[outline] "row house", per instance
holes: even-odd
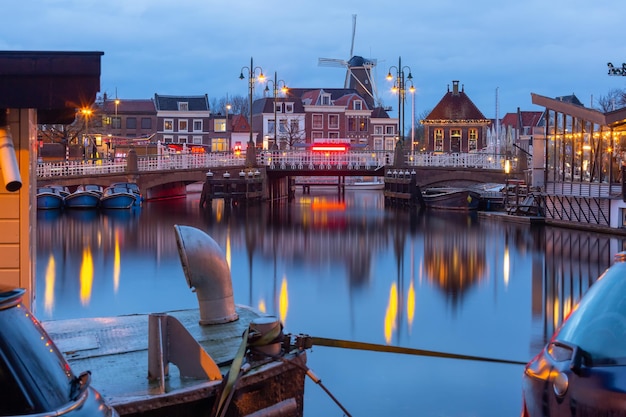
[[[464,87],[459,88],[459,81],[454,80],[451,92],[449,86],[447,92],[425,119],[421,121],[424,127],[424,133],[426,144],[426,151],[431,152],[464,153],[481,151],[486,145],[487,131],[491,121],[487,119],[464,92]]]
[[[210,122],[216,119],[212,119],[207,95],[197,96],[172,96],[155,94],[154,101],[157,113],[156,140],[162,143],[173,144],[201,145],[209,149],[212,145],[209,133],[212,127]]]
[[[252,110],[253,112],[252,127],[254,132],[260,133],[262,140],[262,148],[267,149],[274,148],[274,143],[278,149],[287,149],[298,143],[303,143],[306,137],[305,116],[301,100],[287,96],[289,97],[263,98],[254,101]],[[259,139],[256,144],[260,147]]]

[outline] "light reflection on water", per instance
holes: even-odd
[[[235,301],[280,317],[286,332],[524,361],[535,355],[573,305],[609,263],[622,244],[617,238],[553,228],[534,228],[455,213],[411,213],[403,209],[385,209],[381,193],[357,191],[340,200],[333,194],[299,195],[292,204],[226,210],[222,201],[214,201],[211,212],[200,212],[197,193],[182,199],[146,203],[142,209],[101,213],[88,211],[38,212],[35,314],[42,320],[156,312],[197,307],[195,296],[187,286],[177,251],[173,225],[195,226],[209,233],[223,248],[232,272]],[[397,415],[494,416],[519,415],[522,366],[518,366],[316,347],[309,354],[309,365],[333,393],[353,415]],[[316,385],[306,383],[305,416],[342,415],[337,406]]]

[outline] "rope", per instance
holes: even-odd
[[[370,343],[358,342],[345,340],[316,337],[310,337],[311,345],[352,349],[392,353],[397,353],[424,356],[478,361],[508,364],[522,365],[526,365],[528,362],[493,358],[441,352],[412,348],[392,346]]]

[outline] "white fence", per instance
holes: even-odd
[[[393,164],[394,154],[390,151],[351,151],[343,153],[335,152],[325,152],[297,151],[261,151],[257,153],[257,163],[270,169],[356,169],[376,169]],[[139,172],[148,172],[187,169],[231,167],[241,167],[245,165],[245,153],[238,154],[230,152],[220,153],[205,153],[201,154],[186,152],[188,153],[165,153],[158,156],[138,157],[137,162]],[[420,167],[443,167],[476,168],[495,170],[503,170],[505,158],[501,156],[480,153],[456,154],[408,153],[405,160],[409,166]],[[113,160],[66,161],[47,163],[38,163],[37,168],[37,178],[44,178],[122,173],[127,172],[127,159],[117,158]]]

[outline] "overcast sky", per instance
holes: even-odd
[[[275,70],[288,86],[300,88],[344,87],[345,69],[318,66],[318,57],[349,59],[352,33],[352,14],[357,15],[354,55],[378,59],[375,71],[377,89],[383,103],[397,109],[397,98],[392,95],[385,74],[402,59],[402,64],[410,67],[417,90],[415,112],[418,116],[434,107],[454,80],[459,80],[468,95],[487,118],[518,110],[543,110],[531,103],[531,92],[550,97],[574,94],[587,106],[614,88],[626,89],[626,77],[608,76],[607,62],[620,66],[626,61],[626,45],[623,25],[626,14],[626,0],[528,0],[522,1],[470,0],[402,1],[398,2],[326,0],[257,1],[173,0],[22,0],[11,2],[0,29],[0,50],[102,51],[101,92],[124,99],[146,99],[158,95],[208,95],[210,100],[233,95],[248,96],[247,82],[238,79],[243,66],[249,66],[251,57],[271,77]],[[410,100],[404,110],[412,111]]]

